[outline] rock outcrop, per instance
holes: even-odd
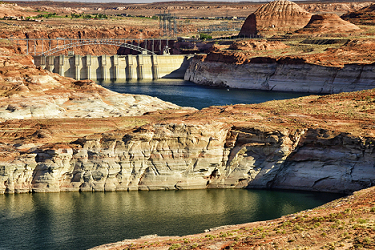
[[[9,17],[21,17],[34,16],[38,15],[37,13],[33,12],[33,9],[29,7],[21,7],[14,3],[10,3],[2,2],[0,5],[0,18]]]
[[[341,18],[355,24],[364,25],[374,25],[375,21],[375,3],[373,3],[369,5],[364,7],[359,10],[342,15]]]
[[[143,95],[120,94],[115,92],[110,91],[88,80],[80,81],[76,81],[70,78],[65,78],[51,72],[37,68],[31,63],[32,57],[18,56],[18,62],[14,55],[12,59],[1,57],[0,62],[2,65],[0,73],[0,119],[4,120],[15,119],[46,118],[73,118],[84,117],[88,118],[101,117],[109,117],[139,115],[152,111],[173,108],[179,108],[177,105],[163,101],[157,98]]]
[[[239,36],[252,36],[257,34],[263,31],[293,31],[301,28],[305,26],[310,20],[311,14],[300,7],[296,4],[287,0],[277,0],[266,4],[257,9],[254,13],[250,14],[245,21],[239,33]]]
[[[302,2],[299,4],[302,8],[311,13],[336,13],[334,14],[353,12],[372,4],[371,2],[356,2],[352,1],[354,2],[335,2],[337,3],[331,2],[326,2],[304,3]]]
[[[185,75],[185,79],[199,84],[220,87],[282,91],[317,93],[336,93],[352,91],[375,88],[375,64],[349,64],[342,67],[326,67],[307,63],[302,59],[278,60],[270,58],[253,58],[250,60],[244,59],[240,61],[249,63],[243,64],[226,63],[219,61],[193,59]]]
[[[356,32],[362,30],[357,26],[347,21],[345,21],[335,14],[318,14],[312,16],[308,24],[303,28],[294,32],[301,34],[326,34],[339,33],[352,32]]]
[[[117,131],[110,133],[87,136],[69,144],[44,147],[22,154],[13,161],[0,163],[0,193],[79,191],[167,190],[174,189],[231,188],[277,188],[337,192],[349,192],[373,185],[375,178],[375,174],[372,170],[375,163],[374,139],[358,137],[347,134],[318,129],[293,130],[289,129],[275,130],[265,127],[231,127],[221,122],[205,123],[183,123],[147,125],[131,131]]]
[[[259,50],[267,50],[284,49],[288,47],[288,46],[281,42],[277,41],[269,41],[262,39],[258,40],[252,39],[247,40],[235,41],[229,46],[229,49],[238,50],[248,51]]]

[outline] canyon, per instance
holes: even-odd
[[[345,247],[365,246],[373,248],[374,194],[375,138],[374,41],[372,28],[361,26],[359,37],[299,37],[297,33],[273,35],[264,40],[245,40],[233,42],[201,42],[207,55],[196,55],[185,74],[187,80],[216,87],[260,89],[270,91],[300,91],[327,95],[313,95],[295,99],[248,105],[212,106],[201,110],[180,107],[153,97],[114,93],[88,80],[77,80],[61,76],[34,65],[31,56],[23,55],[23,48],[1,40],[0,57],[0,194],[40,192],[93,191],[173,190],[217,188],[249,188],[302,190],[332,192],[348,194],[360,190],[353,195],[314,210],[284,217],[274,221],[212,230],[212,236],[191,237],[187,240],[175,238],[168,242],[160,242],[160,249],[169,249],[173,243],[200,249],[243,248],[264,246],[276,250],[275,242],[287,249],[299,245],[318,249],[332,243]],[[82,20],[61,20],[66,27],[76,23],[69,31],[54,27],[58,20],[49,20],[42,24],[19,23],[0,33],[4,39],[13,33],[18,37],[28,37],[32,33],[39,38],[48,33],[52,38],[68,34],[74,37],[87,37],[104,35],[127,37],[134,36],[153,37],[157,34],[155,21],[152,28],[139,30],[147,25],[125,28],[116,20],[110,21],[91,20],[95,25],[86,32],[81,32],[87,24]],[[340,5],[306,4],[310,10],[335,9],[339,12],[348,9],[357,11],[355,17],[360,17],[363,6],[371,11],[371,3],[345,4]],[[118,48],[76,48],[76,54],[115,54]],[[154,248],[148,243],[161,239],[120,242],[130,248]],[[351,233],[349,238],[343,233],[344,229]],[[313,43],[322,41],[327,44],[322,46]],[[153,12],[161,9],[152,7]]]
[[[260,7],[246,19],[239,34],[245,36],[254,35],[269,36],[267,40],[251,39],[234,42],[229,45],[214,45],[207,55],[196,55],[190,64],[183,79],[199,84],[217,87],[279,91],[303,92],[319,94],[328,94],[361,90],[374,88],[375,81],[374,68],[375,59],[373,55],[375,44],[371,26],[362,25],[359,27],[349,21],[351,15],[358,24],[358,17],[372,16],[373,4],[365,7],[351,14],[343,15],[344,20],[335,14],[329,13],[312,15],[296,4],[285,0],[269,2]]]
[[[140,126],[119,125],[128,121],[126,117],[115,121],[117,129],[104,128],[102,133],[92,133],[99,128],[86,129],[86,135],[73,138],[63,133],[58,125],[46,119],[37,126],[11,120],[2,124],[4,158],[1,164],[1,193],[81,191],[169,190],[174,189],[215,188],[277,188],[318,191],[341,192],[349,192],[373,185],[374,148],[372,103],[374,91],[368,90],[348,95],[328,96],[323,99],[318,96],[302,97],[297,100],[275,101],[261,104],[206,108],[199,111],[191,109],[172,109],[149,112],[141,117],[133,117],[132,124],[145,124]],[[73,134],[83,121],[78,118],[64,122],[71,126]],[[330,117],[332,122],[316,117],[327,109],[332,109],[332,114],[326,112],[325,117]],[[337,107],[326,106],[334,100]],[[17,124],[17,131],[9,129]],[[352,121],[353,112],[356,118]],[[365,104],[370,105],[363,110]],[[365,110],[366,116],[362,115]]]
[[[291,101],[295,106],[287,104],[290,110],[280,110],[280,105],[285,105],[283,101],[272,103],[272,110],[264,110],[264,105],[239,105],[231,107],[212,107],[201,110],[179,107],[152,97],[117,94],[97,85],[89,80],[75,80],[52,73],[33,65],[31,56],[22,56],[22,46],[3,46],[1,79],[3,83],[1,106],[3,159],[1,166],[0,193],[89,191],[171,190],[205,188],[274,188],[349,193],[373,185],[374,177],[371,170],[374,165],[372,127],[361,128],[373,119],[372,96],[374,85],[374,65],[371,53],[367,59],[362,56],[374,49],[373,40],[349,40],[344,44],[328,49],[321,53],[302,53],[293,56],[285,55],[291,47],[291,43],[268,40],[249,40],[220,44],[201,43],[208,51],[208,55],[196,55],[192,60],[185,74],[185,79],[196,83],[219,87],[330,94],[369,89],[358,94],[370,101],[360,104],[361,99],[350,100],[341,96],[351,108],[355,105],[356,129],[359,125],[361,132],[356,133],[347,127],[349,115],[355,111],[343,109],[343,117],[331,114],[321,120],[309,111],[317,109],[319,114],[328,108],[314,103],[321,97],[308,97]],[[276,7],[280,5],[306,13],[299,7],[286,1],[275,1]],[[130,34],[132,29],[122,30],[115,27],[114,32],[118,35]],[[96,119],[102,119],[100,129],[90,127]],[[260,58],[259,53],[273,53],[283,51],[280,56],[270,55]],[[89,37],[97,33],[78,33],[83,37]],[[94,119],[87,128],[83,119]],[[345,64],[345,60],[334,60],[335,57],[350,60],[352,64]],[[331,126],[325,128],[328,117],[332,118]],[[306,105],[308,110],[295,109]],[[332,99],[338,105],[337,97],[332,95]],[[35,37],[43,36],[43,32],[34,34]],[[67,128],[62,133],[61,123]],[[332,17],[336,22],[340,22],[338,17]],[[116,118],[113,126],[109,120]],[[17,37],[23,37],[18,29]],[[356,105],[364,105],[361,111]],[[62,35],[61,30],[53,37]],[[366,117],[362,117],[362,112],[366,112]],[[266,125],[270,119],[272,126]]]

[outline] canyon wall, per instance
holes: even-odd
[[[207,124],[194,122],[149,125],[126,131],[120,130],[110,133],[90,135],[69,144],[38,148],[20,154],[14,161],[0,162],[0,193],[83,191],[166,190],[216,188],[277,188],[303,190],[337,192],[348,192],[372,186],[375,180],[375,164],[374,139],[353,136],[345,133],[339,133],[321,129],[289,129],[277,130],[266,127],[233,127],[225,123],[215,122]]]
[[[299,63],[295,61],[285,62],[273,62],[238,64],[234,64],[222,62],[204,61],[197,59],[193,59],[183,78],[198,84],[220,87],[281,91],[316,93],[336,93],[345,92],[375,88],[375,64],[348,64],[343,67],[328,67],[305,63]]]

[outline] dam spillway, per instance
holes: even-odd
[[[98,56],[88,55],[84,56],[78,55],[40,56],[34,56],[34,64],[52,72],[60,74],[61,76],[70,77],[79,80],[83,80],[87,79],[94,80],[149,80],[163,78],[178,78],[182,79],[189,65],[192,55],[148,55],[141,54],[137,55],[104,55]]]

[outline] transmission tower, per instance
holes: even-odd
[[[173,37],[177,35],[177,28],[176,17],[168,12],[167,14],[164,10],[164,13],[157,14],[159,22],[160,35],[163,36]]]

